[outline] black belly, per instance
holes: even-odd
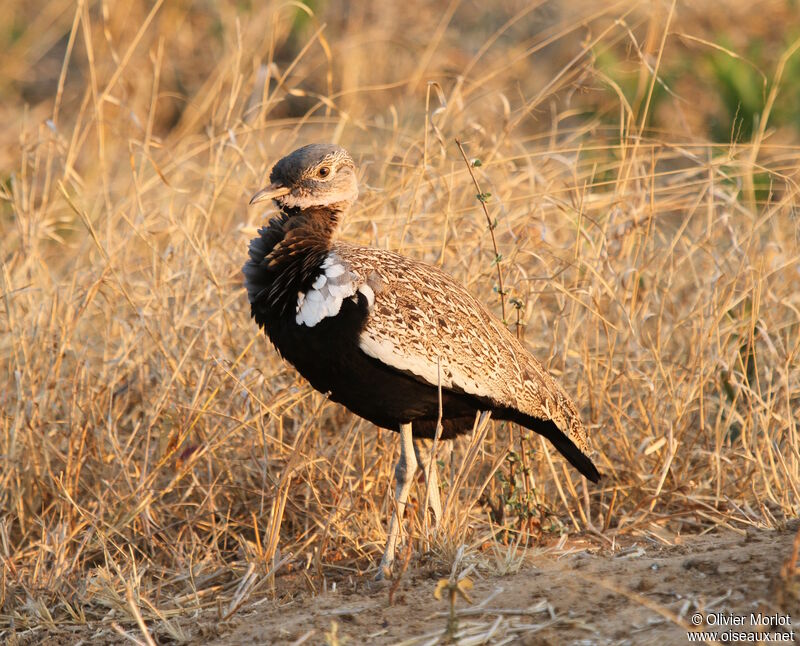
[[[381,427],[397,431],[402,423],[412,422],[415,437],[433,437],[439,413],[439,400],[438,389],[412,375],[396,370],[365,354],[358,346],[358,339],[368,312],[365,299],[361,294],[358,304],[349,299],[345,300],[338,315],[324,319],[312,327],[296,324],[291,315],[263,322],[268,335],[282,356],[297,368],[318,392],[329,393],[330,399],[343,405],[356,414]],[[464,393],[442,389],[442,438],[448,438],[472,429],[476,412],[494,408],[490,403]]]

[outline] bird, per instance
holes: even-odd
[[[243,274],[252,317],[280,354],[316,389],[362,418],[400,434],[400,454],[395,469],[395,505],[387,530],[387,540],[376,579],[391,576],[408,494],[417,469],[420,464],[430,492],[429,503],[437,524],[441,515],[438,482],[426,449],[440,422],[443,441],[471,430],[478,414],[509,421],[541,434],[586,478],[597,483],[601,475],[590,458],[586,431],[573,400],[506,326],[461,284],[437,267],[384,249],[357,245],[334,238],[338,226],[356,200],[359,192],[355,162],[345,149],[336,144],[314,143],[299,148],[273,164],[267,185],[252,196],[250,205],[272,200],[278,211],[250,242]]]

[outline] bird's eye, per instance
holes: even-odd
[[[331,172],[331,168],[328,166],[321,166],[317,171],[317,176],[321,178],[324,178],[329,176]]]

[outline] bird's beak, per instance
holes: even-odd
[[[272,199],[286,195],[290,193],[292,190],[277,182],[274,182],[255,193],[250,200],[249,204],[252,205],[267,200]]]

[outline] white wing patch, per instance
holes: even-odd
[[[358,291],[363,294],[366,298],[370,309],[374,306],[375,300],[375,292],[369,284],[365,283],[358,287]]]
[[[334,316],[338,314],[345,299],[355,297],[358,291],[366,297],[370,308],[374,305],[375,297],[373,289],[366,283],[359,284],[359,277],[348,268],[347,264],[334,253],[330,252],[321,265],[322,273],[316,278],[308,292],[298,292],[295,320],[297,324],[312,327],[325,318]]]

